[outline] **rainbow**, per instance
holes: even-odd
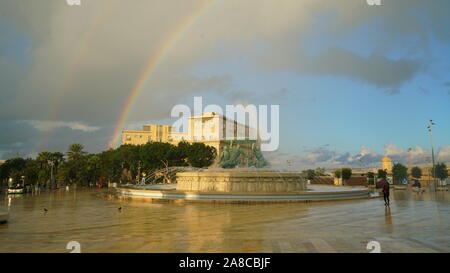
[[[150,59],[131,90],[117,121],[113,134],[108,146],[112,148],[117,145],[119,138],[129,114],[138,96],[148,81],[171,50],[190,28],[209,10],[213,7],[217,0],[211,0],[192,15],[171,34],[165,41],[156,53]]]

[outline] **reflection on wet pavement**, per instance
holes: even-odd
[[[70,241],[79,241],[82,252],[368,252],[366,246],[369,241],[375,240],[381,243],[381,252],[450,252],[450,192],[443,192],[418,194],[406,191],[393,191],[391,207],[386,208],[382,200],[378,198],[361,200],[330,202],[256,204],[175,203],[156,203],[108,198],[94,190],[79,190],[75,192],[58,192],[12,197],[1,195],[0,209],[10,210],[10,221],[0,226],[0,252],[69,252],[65,245]]]

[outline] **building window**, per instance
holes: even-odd
[[[126,135],[126,140],[129,141],[131,140],[131,136],[130,135]]]

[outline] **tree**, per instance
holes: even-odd
[[[87,169],[86,175],[87,174],[85,179],[95,183],[96,181],[97,183],[99,176],[100,178],[100,157],[96,155],[89,155],[86,161],[86,164],[85,169]]]
[[[56,180],[59,185],[70,184],[72,181],[69,176],[69,170],[68,163],[62,163],[59,167],[58,171],[56,175]]]
[[[131,177],[126,177],[126,180],[133,180],[133,178],[137,176],[139,165],[139,161],[143,161],[144,168],[152,169],[154,162],[159,154],[157,149],[153,149],[155,143],[151,142],[141,146],[133,145],[128,144],[120,146],[117,150],[116,157],[120,162],[121,169],[120,170],[122,175],[124,170],[128,170],[126,172],[131,174]]]
[[[395,163],[392,169],[393,179],[393,183],[396,184],[401,184],[401,183],[405,178],[406,180],[408,175],[407,172],[408,168],[400,163]]]
[[[216,150],[214,147],[208,146],[202,143],[193,143],[190,147],[188,151],[188,155],[187,160],[188,164],[193,167],[197,167],[201,168],[210,166],[213,162],[216,156]]]
[[[187,164],[188,153],[191,146],[191,144],[187,142],[183,141],[181,142],[179,142],[177,147],[178,147],[180,159],[181,160]]]
[[[302,172],[304,176],[307,180],[313,180],[316,176],[316,172],[312,169],[308,169],[303,171]]]
[[[30,158],[28,159],[26,159],[26,163],[25,167],[23,171],[23,175],[25,176],[25,184],[35,184],[38,182],[39,162]]]
[[[448,178],[448,173],[446,164],[442,163],[439,163],[435,165],[434,169],[432,169],[432,173],[434,178],[437,178],[441,180],[446,180],[444,179]]]
[[[339,179],[342,177],[342,170],[340,169],[338,169],[334,171],[334,176]]]
[[[346,182],[350,179],[352,175],[352,171],[351,168],[343,168],[341,169],[342,179]]]
[[[87,154],[84,150],[84,146],[80,144],[71,144],[67,152],[68,161],[65,167],[67,168],[67,178],[72,182],[79,183],[83,184],[83,182],[87,184],[89,182],[86,178],[86,173],[87,169],[86,162],[86,154]]]
[[[325,172],[325,168],[321,168],[319,167],[317,168],[316,168],[315,172],[316,176],[327,176],[327,174]]]
[[[59,167],[64,161],[64,154],[60,152],[53,152],[50,157],[51,161],[53,161],[55,169],[55,173],[57,172]]]
[[[69,161],[77,160],[87,153],[84,151],[84,146],[80,144],[71,144],[67,153],[67,154]]]
[[[51,159],[52,153],[47,151],[44,151],[39,153],[36,159],[39,163],[41,167],[41,169],[46,168],[48,167],[48,163]]]
[[[24,171],[26,167],[27,163],[28,162],[24,159],[20,157],[15,157],[17,158],[13,158],[6,160],[1,166],[0,164],[1,169],[0,174],[2,180],[6,181],[10,178],[13,178],[14,182],[15,183],[19,182],[21,178],[22,175],[24,175]]]
[[[44,152],[40,152],[36,158],[37,163],[38,161],[39,166],[38,175],[38,179],[39,183],[45,184],[50,180],[51,176],[51,164],[50,166],[52,159],[52,153],[48,151],[42,151]]]
[[[378,169],[378,173],[377,174],[378,178],[385,179],[387,178],[387,171],[386,171],[382,169]]]
[[[420,179],[422,176],[422,171],[419,167],[415,166],[416,167],[411,168],[411,176],[416,179]]]
[[[100,165],[99,169],[99,173],[100,177],[106,181],[118,181],[120,180],[121,172],[122,172],[121,165],[121,161],[119,157],[117,155],[117,150],[113,149],[110,149],[106,151],[101,152],[103,153],[98,154],[99,158],[99,165]]]

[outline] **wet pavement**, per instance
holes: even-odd
[[[78,190],[69,192],[61,191],[36,195],[10,196],[0,195],[0,209],[10,211],[9,223],[0,225],[0,252],[70,252],[66,248],[67,242],[76,241],[80,243],[82,252],[360,252],[367,253],[367,242],[378,241],[382,252],[450,252],[450,192],[429,192],[418,194],[403,190],[391,191],[391,207],[386,209],[381,198],[346,201],[298,203],[252,204],[183,203],[157,203],[119,199],[107,196],[97,190]]]

